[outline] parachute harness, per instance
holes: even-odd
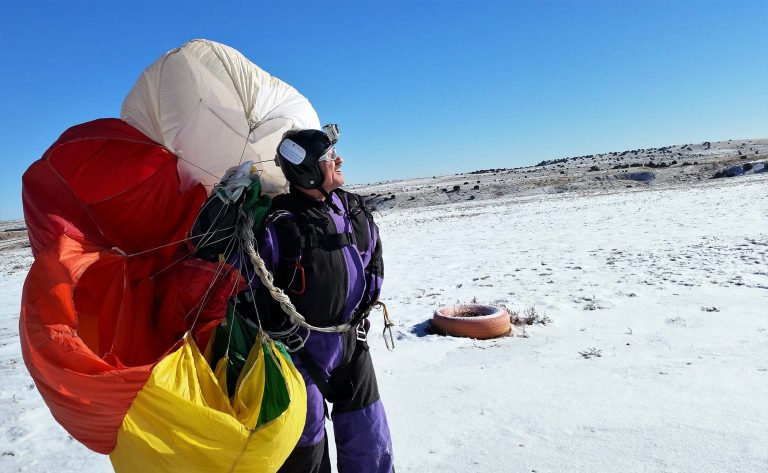
[[[266,267],[265,263],[256,250],[254,244],[255,237],[253,231],[253,216],[241,212],[244,219],[244,224],[240,226],[241,241],[243,242],[245,251],[254,267],[255,271],[262,283],[267,289],[274,300],[278,302],[293,324],[315,331],[329,333],[335,333],[346,332],[354,327],[347,322],[335,326],[325,327],[320,327],[309,324],[304,317],[297,310],[288,296],[283,290],[274,285],[274,281],[273,276]]]
[[[347,322],[334,326],[320,327],[308,323],[303,315],[299,313],[287,294],[274,284],[274,277],[259,254],[255,246],[254,215],[240,206],[235,231],[235,237],[227,245],[225,254],[234,250],[240,254],[239,260],[243,262],[245,253],[252,264],[255,273],[272,298],[277,302],[292,324],[287,330],[277,332],[263,333],[271,338],[283,339],[289,351],[294,352],[302,348],[305,344],[312,331],[328,333],[341,333],[346,332],[358,326],[361,318],[357,317]],[[219,196],[225,203],[219,213],[234,203],[252,182],[259,180],[259,174],[253,172],[253,162],[247,161],[229,169],[218,185]],[[386,307],[382,302],[378,301],[368,309],[382,308],[384,317],[383,337],[388,350],[394,350],[394,339],[391,328],[393,326]],[[301,290],[293,292],[302,293],[305,288],[303,269],[297,260],[294,277],[300,272]],[[206,239],[201,242],[204,246],[209,244],[214,232],[209,227],[205,233]],[[218,279],[224,261],[220,260],[214,280]],[[264,332],[256,309],[256,320],[259,331]],[[196,323],[202,308],[202,304],[191,325]],[[252,287],[253,275],[249,275],[247,283]],[[301,328],[307,330],[306,334],[299,334]],[[236,281],[232,288],[233,294],[237,286]],[[237,249],[232,248],[233,243],[237,245]],[[251,288],[251,297],[255,300]],[[203,298],[207,299],[208,293]]]

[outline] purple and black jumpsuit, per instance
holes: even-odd
[[[383,278],[383,267],[378,229],[360,196],[340,190],[332,192],[333,207],[293,189],[289,193],[275,197],[259,251],[275,277],[275,283],[287,293],[298,310],[312,326],[331,326],[359,319],[358,327],[342,333],[309,332],[304,348],[291,356],[306,382],[308,405],[306,424],[297,446],[279,471],[283,473],[322,473],[331,471],[325,427],[326,401],[333,404],[331,416],[337,449],[337,465],[339,473],[389,473],[393,471],[393,451],[386,415],[380,398],[366,338],[369,322],[356,316],[377,300]],[[285,328],[287,317],[275,302],[265,325],[266,330]]]

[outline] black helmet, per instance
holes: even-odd
[[[323,182],[323,176],[318,163],[319,159],[329,151],[335,142],[324,131],[309,129],[307,130],[292,130],[285,133],[277,149],[277,155],[276,159],[286,178],[290,183],[306,189],[319,189]]]

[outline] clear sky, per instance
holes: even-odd
[[[286,1],[278,2],[178,1],[0,1],[0,38],[4,47],[0,85],[0,219],[21,218],[21,175],[67,127],[93,119],[119,116],[121,103],[141,71],[166,51],[195,38],[211,39],[237,48],[259,66],[297,88],[313,103],[323,122],[338,122],[343,129],[338,151],[344,156],[348,182],[357,183],[535,164],[541,160],[619,150],[727,139],[768,137],[768,1],[501,1]]]

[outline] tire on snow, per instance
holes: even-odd
[[[511,331],[510,315],[505,309],[493,306],[477,304],[467,304],[454,306],[442,307],[435,311],[432,321],[435,332],[439,334],[480,339],[496,338],[507,334]],[[473,312],[481,314],[476,316],[465,316],[461,317],[456,315],[468,312]]]

